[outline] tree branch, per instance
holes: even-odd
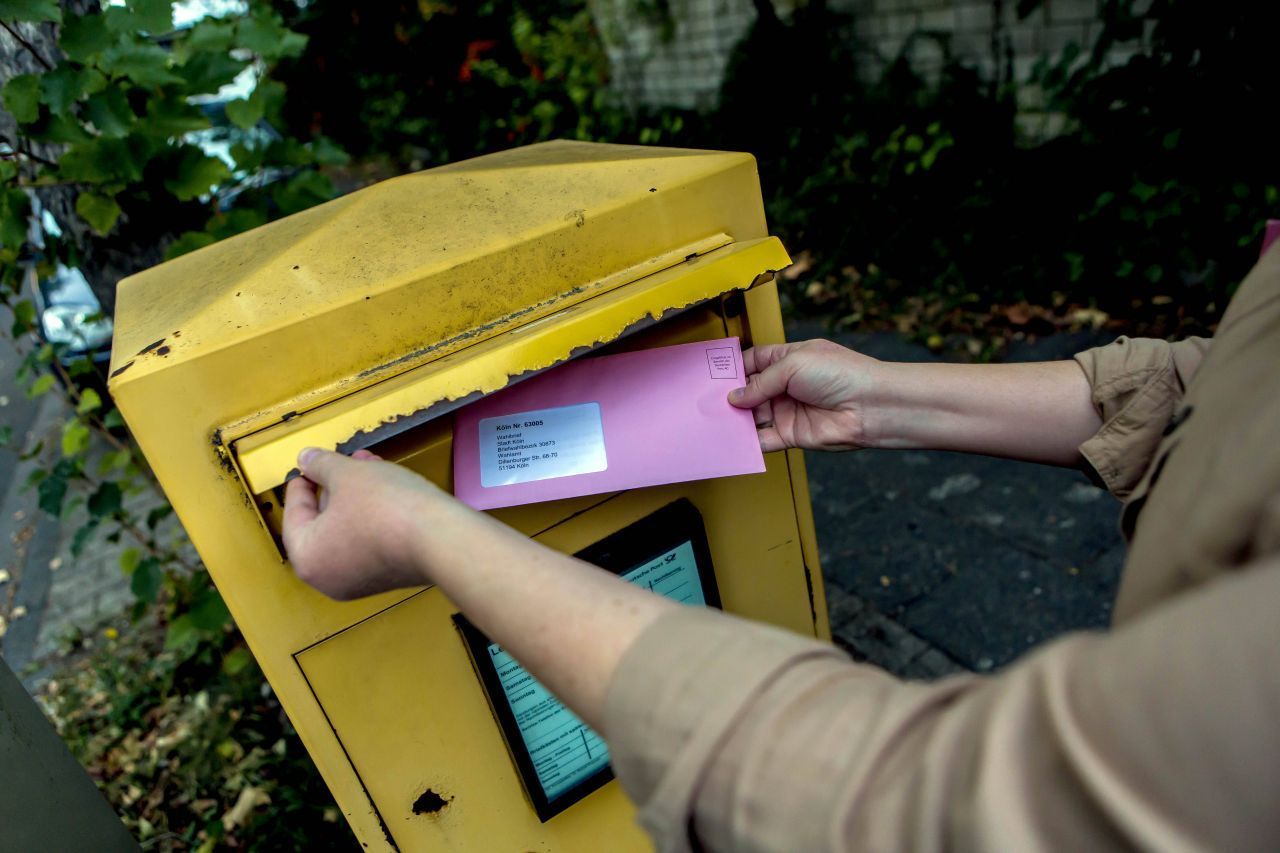
[[[33,161],[52,168],[57,168],[57,163],[35,154],[21,145],[21,143],[10,139],[6,136],[0,136],[0,140],[10,149],[8,151],[0,152],[0,158],[7,159],[14,159],[21,156]]]
[[[56,168],[58,164],[55,162],[35,154],[28,149],[20,147],[16,149],[17,153],[31,160],[51,168]]]
[[[6,22],[0,21],[0,26],[6,31],[35,57],[38,62],[47,70],[51,71],[55,68],[44,56],[39,53],[33,45],[18,32]]]

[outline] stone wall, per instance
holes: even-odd
[[[862,75],[871,77],[905,50],[915,67],[927,77],[941,69],[947,53],[978,69],[986,79],[1019,83],[1020,120],[1026,133],[1037,136],[1053,135],[1062,118],[1045,112],[1040,89],[1029,82],[1036,63],[1044,57],[1058,58],[1071,43],[1088,49],[1102,28],[1099,12],[1100,0],[1047,0],[1034,12],[1020,21],[1015,12],[1017,0],[829,0],[829,9],[847,16]],[[653,11],[657,4],[641,4],[634,0],[591,0],[592,11],[604,39],[613,72],[613,84],[623,99],[632,106],[713,107],[732,50],[756,18],[752,0],[670,0],[667,15]],[[773,5],[784,19],[792,12],[793,0],[775,0]],[[1113,52],[1112,61],[1127,59],[1127,52]]]

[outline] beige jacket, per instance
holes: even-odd
[[[649,628],[625,656],[609,688],[605,726],[618,778],[640,809],[640,819],[662,850],[1014,850],[1256,850],[1280,848],[1280,248],[1275,248],[1247,276],[1212,341],[1121,340],[1078,356],[1105,424],[1080,450],[1103,483],[1125,500],[1121,524],[1131,546],[1111,632],[1064,636],[994,677],[961,676],[930,684],[904,683],[871,666],[856,664],[831,646],[711,611],[682,608]]]

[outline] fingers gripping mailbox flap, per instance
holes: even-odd
[[[245,437],[233,443],[238,466],[250,492],[260,495],[284,483],[294,471],[299,450],[312,446],[349,452],[371,445],[428,422],[464,404],[692,306],[772,278],[772,273],[790,263],[786,252],[775,238],[766,238],[724,246],[570,306],[501,335],[486,340]]]

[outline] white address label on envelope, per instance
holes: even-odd
[[[537,410],[481,419],[478,424],[481,485],[486,488],[602,471],[608,469],[600,407],[595,401],[581,404]]]

